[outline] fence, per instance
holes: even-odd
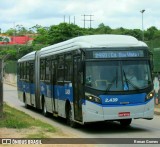
[[[0,59],[0,118],[2,118],[3,114],[3,61],[4,60]]]
[[[15,85],[17,84],[17,61],[9,61],[5,63],[4,70],[4,78],[5,82],[10,84]]]
[[[9,61],[5,63],[5,65],[4,69],[5,73],[9,73],[16,74],[17,72],[17,61]]]

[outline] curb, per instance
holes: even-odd
[[[160,112],[154,111],[155,116],[156,115],[160,115]]]
[[[10,85],[16,87],[17,87],[17,84],[12,83],[5,81],[2,82],[5,84]]]
[[[160,108],[154,108],[154,114],[159,115],[160,115]]]

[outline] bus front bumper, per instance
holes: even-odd
[[[83,110],[83,123],[90,122],[104,121],[111,120],[130,119],[128,118],[136,119],[141,118],[148,119],[152,119],[154,115],[154,99],[152,99],[146,103],[143,104],[131,105],[115,106],[117,105],[111,106],[103,106],[92,102],[86,101],[85,106],[84,104],[82,108]]]

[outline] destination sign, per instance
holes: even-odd
[[[144,53],[143,50],[137,50],[133,51],[93,51],[93,58],[119,58],[134,57],[144,57]]]

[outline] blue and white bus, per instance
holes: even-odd
[[[41,50],[32,52],[24,56],[18,60],[18,96],[20,100],[24,102],[26,106],[32,106],[38,109],[41,109],[44,115],[51,113],[55,116],[59,116],[67,119],[67,121],[73,128],[77,123],[82,124],[101,121],[119,121],[122,125],[126,126],[130,125],[132,119],[138,119],[142,118],[148,120],[153,119],[154,113],[154,94],[151,74],[152,64],[151,55],[146,44],[131,36],[121,35],[90,35],[88,36],[81,36],[56,44],[41,49]],[[126,75],[132,69],[131,76]]]

